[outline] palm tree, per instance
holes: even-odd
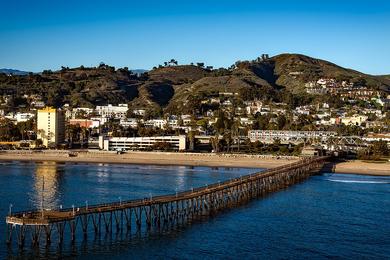
[[[188,136],[190,144],[190,150],[192,151],[194,150],[195,142],[195,133],[192,129],[188,134]]]
[[[232,126],[232,130],[233,138],[235,139],[238,146],[238,153],[240,150],[240,121],[238,120],[234,120]]]
[[[232,141],[232,136],[230,131],[225,131],[227,132],[223,135],[223,139],[226,143],[227,147],[227,151],[229,154],[230,150],[230,146]]]
[[[218,134],[216,135],[215,136],[210,138],[210,142],[212,146],[215,153],[218,153],[219,151],[219,136]]]
[[[81,148],[85,147],[84,146],[84,141],[87,140],[88,140],[89,134],[89,129],[88,129],[84,127],[81,130],[80,134],[81,134],[80,142],[81,144]]]
[[[43,140],[46,140],[44,139],[48,140],[48,135],[47,137],[46,133],[44,129],[38,129],[37,132],[37,139],[41,139],[42,140],[42,144],[43,144]]]

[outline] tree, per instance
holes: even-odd
[[[14,123],[7,119],[0,119],[0,141],[11,141],[20,140],[21,136],[19,130],[15,125]]]
[[[240,136],[240,121],[238,120],[234,120],[233,124],[232,125],[232,133],[233,137],[236,141],[238,148],[238,153],[240,150],[240,141],[241,143]]]
[[[220,144],[219,139],[219,135],[215,135],[215,136],[210,138],[210,142],[212,146],[214,152],[217,153],[219,152]]]
[[[214,124],[214,128],[217,133],[222,134],[226,131],[224,130],[230,129],[231,125],[231,120],[228,119],[225,114],[221,109],[218,114],[218,117],[216,123]]]
[[[230,152],[230,148],[232,141],[233,141],[232,136],[230,131],[227,131],[223,136],[222,140],[226,143],[227,147],[226,151],[229,153]]]
[[[36,139],[35,141],[35,145],[36,147],[40,147],[44,144],[43,143],[42,139]]]
[[[192,152],[195,148],[195,132],[191,130],[188,134],[188,139],[189,137],[190,146],[189,148]]]
[[[389,155],[389,149],[386,141],[381,140],[379,141],[375,141],[371,146],[371,148],[373,155],[381,156],[385,156]]]
[[[277,120],[278,130],[282,130],[285,126],[287,122],[287,120],[285,116],[284,115],[280,115]]]
[[[171,150],[172,147],[170,143],[166,142],[157,142],[153,144],[152,147],[153,150],[161,150],[166,151]]]
[[[171,59],[168,63],[172,65],[178,65],[178,63],[175,59]]]
[[[35,124],[33,120],[31,119],[25,122],[20,122],[16,125],[18,129],[22,140],[26,139],[27,136],[29,140],[33,136],[30,134],[35,128]]]
[[[370,160],[378,160],[382,157],[384,156],[388,156],[390,153],[390,151],[387,145],[387,142],[382,140],[378,141],[376,141],[371,144],[370,146],[365,149],[359,150],[358,153],[358,157],[359,159]]]
[[[80,131],[81,136],[80,139],[81,147],[84,148],[84,144],[87,143],[88,143],[89,133],[89,129],[88,129],[84,127],[82,128],[81,129],[81,133]]]

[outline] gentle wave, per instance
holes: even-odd
[[[330,179],[326,179],[329,181],[335,182],[350,183],[354,183],[371,184],[390,184],[390,181],[374,181],[358,180],[340,180]]]

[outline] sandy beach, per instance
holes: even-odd
[[[113,152],[79,152],[76,157],[69,157],[68,152],[62,151],[45,151],[41,152],[21,151],[0,152],[0,160],[37,161],[77,162],[94,163],[114,163],[137,164],[173,165],[201,166],[220,167],[236,167],[259,168],[271,168],[294,162],[300,158],[296,157],[279,157],[255,155],[214,154],[210,153],[191,153],[147,152],[129,152],[122,154],[117,154]]]
[[[0,152],[0,160],[5,160],[10,161],[14,160],[23,161],[44,161],[97,163],[113,163],[136,164],[173,165],[201,166],[220,167],[236,167],[259,168],[271,168],[294,162],[300,157],[288,157],[261,155],[214,154],[212,153],[197,153],[141,152],[129,152],[122,154],[117,154],[114,152],[92,151],[88,152],[77,152],[77,157],[69,157],[68,151],[44,151],[40,152],[26,151],[8,151],[6,152]],[[335,173],[347,173],[371,175],[386,176],[390,176],[390,162],[380,163],[370,163],[357,160],[337,163],[335,169]]]
[[[366,162],[358,160],[354,160],[352,161],[342,162],[337,164],[335,170],[336,173],[347,173],[362,174],[367,175],[386,176],[390,176],[390,162],[379,163],[371,162]]]

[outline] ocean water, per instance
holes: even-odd
[[[5,243],[5,221],[0,226],[0,259],[17,257],[28,258],[56,259],[60,257],[88,259],[171,258],[187,259],[244,258],[299,259],[306,258],[317,259],[338,257],[351,259],[362,258],[381,259],[390,258],[390,178],[339,174],[325,174],[312,177],[306,181],[234,209],[227,210],[215,216],[162,232],[134,234],[128,235],[120,233],[96,237],[90,234],[86,240],[77,236],[75,245],[66,242],[60,249],[55,242],[47,249],[43,244],[38,249],[30,247],[28,242],[24,250],[20,250],[16,247],[8,248]],[[26,162],[0,162],[0,218],[4,219],[12,204],[12,211],[40,208],[43,196],[45,209],[54,209],[60,207],[80,206],[135,198],[141,198],[181,191],[259,171],[259,169],[241,168],[223,168],[172,166],[123,165],[93,164],[63,164],[48,162],[36,163]]]

